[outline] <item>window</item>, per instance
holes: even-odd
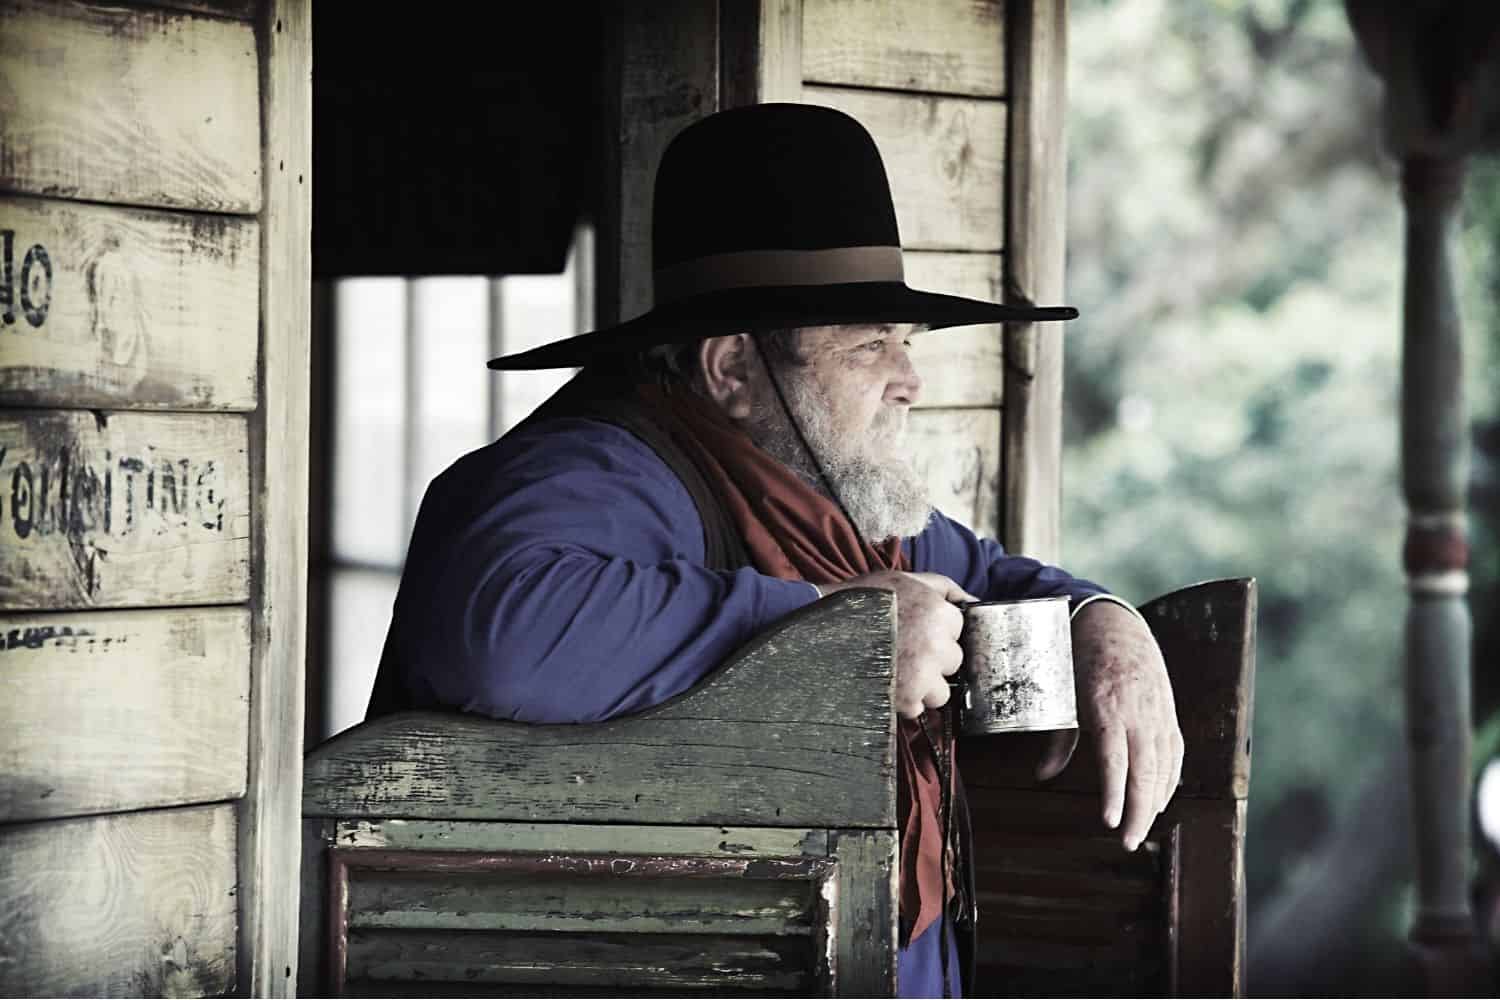
[[[321,428],[328,460],[323,463],[322,530],[315,530],[310,579],[309,740],[321,740],[362,720],[380,656],[416,511],[429,481],[460,456],[490,442],[526,416],[571,376],[571,370],[495,374],[484,367],[487,359],[569,336],[593,326],[592,231],[579,227],[563,274],[497,277],[353,278],[331,282],[325,335],[330,349],[318,384],[331,398]]]

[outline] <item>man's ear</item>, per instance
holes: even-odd
[[[750,385],[751,355],[752,351],[749,334],[739,334],[706,338],[699,349],[698,359],[704,386],[707,393],[732,420],[748,419],[752,411],[752,397]]]

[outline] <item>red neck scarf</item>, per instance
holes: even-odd
[[[653,418],[685,450],[719,496],[741,534],[755,568],[770,576],[819,584],[837,583],[880,570],[909,570],[898,538],[872,546],[861,538],[835,502],[807,484],[798,474],[760,448],[713,404],[692,392],[639,386],[635,394]],[[902,945],[918,936],[940,916],[943,899],[952,892],[952,873],[942,874],[941,784],[935,760],[919,724],[902,719],[898,728],[898,820],[900,836],[900,922],[909,932]]]

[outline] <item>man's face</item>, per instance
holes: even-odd
[[[776,376],[805,439],[839,499],[863,535],[872,542],[920,533],[930,513],[925,486],[913,467],[904,448],[907,411],[918,398],[921,382],[909,358],[909,338],[918,329],[910,325],[844,325],[803,329],[799,335],[800,364],[775,364]],[[763,365],[757,365],[750,385],[755,404],[746,429],[760,445],[820,489],[827,488],[786,419]]]
[[[807,328],[801,331],[799,349],[807,365],[797,375],[809,379],[826,406],[831,432],[847,447],[857,449],[872,461],[881,462],[900,457],[908,408],[917,402],[922,383],[909,357],[910,338],[918,328],[909,324],[888,325],[848,325]]]

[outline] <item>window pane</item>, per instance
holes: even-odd
[[[429,482],[460,456],[488,443],[488,304],[488,279],[481,277],[422,278],[411,283],[416,324],[413,342],[414,398],[411,402],[415,437],[406,483],[413,516]]]
[[[398,567],[404,555],[407,534],[402,504],[403,424],[405,401],[405,347],[404,342],[405,280],[397,278],[359,278],[335,282],[335,392],[332,448],[334,469],[331,526],[333,554],[335,559]]]
[[[581,229],[569,253],[565,272],[555,275],[513,275],[498,279],[501,310],[500,327],[502,334],[501,353],[512,354],[581,332],[578,325],[579,298],[577,257],[580,252],[592,253],[592,242]],[[574,368],[525,372],[499,373],[499,411],[497,415],[497,433],[504,433],[529,414],[573,375]]]
[[[390,619],[399,577],[394,573],[370,570],[333,570],[329,576],[329,616],[331,632],[329,638],[329,669],[326,674],[325,738],[363,720],[371,692]]]

